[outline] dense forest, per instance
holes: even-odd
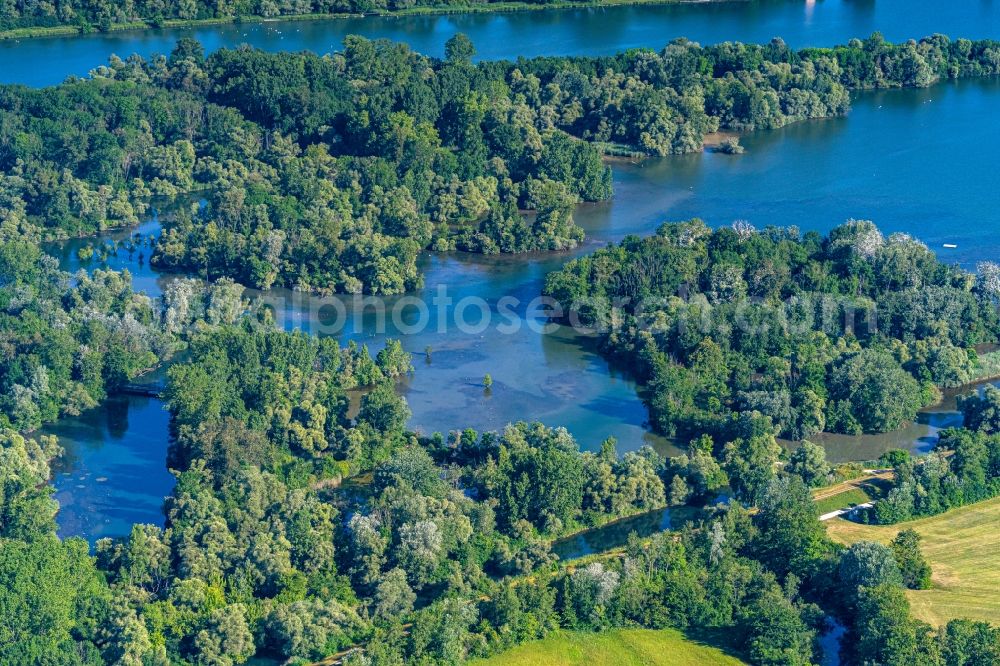
[[[598,630],[618,626],[726,629],[740,655],[755,664],[814,664],[827,613],[841,618],[853,634],[843,653],[849,664],[988,664],[1000,648],[1000,631],[983,623],[953,621],[940,634],[910,617],[904,587],[923,585],[927,568],[914,538],[902,538],[890,548],[867,542],[845,549],[828,540],[806,485],[821,461],[801,459],[783,472],[774,463],[777,447],[764,419],[751,415],[743,437],[725,448],[765,453],[731,456],[721,465],[702,459],[709,481],[696,505],[730,477],[738,500],[706,508],[688,527],[643,541],[633,538],[620,555],[593,557],[574,567],[561,566],[548,549],[552,538],[582,526],[694,496],[677,496],[677,469],[711,449],[703,437],[691,442],[686,460],[665,461],[649,449],[618,457],[612,440],[598,453],[582,453],[566,431],[535,424],[515,423],[499,434],[463,430],[423,439],[405,431],[406,404],[392,389],[393,378],[411,370],[409,357],[393,342],[376,354],[295,333],[257,330],[248,324],[205,328],[191,339],[189,358],[171,368],[168,395],[175,444],[170,457],[179,482],[166,504],[167,526],[136,525],[128,538],[98,541],[92,558],[81,539],[56,540],[46,461],[55,443],[5,433],[0,482],[0,664],[241,664],[256,654],[302,662],[352,648],[348,664],[457,663],[565,628]],[[346,416],[346,390],[370,383],[356,418]]]
[[[849,89],[928,85],[940,78],[989,75],[999,72],[998,44],[936,37],[894,45],[876,35],[841,47],[795,51],[778,40],[761,46],[727,43],[707,48],[679,39],[658,53],[642,49],[603,58],[541,58],[473,63],[474,46],[461,34],[448,40],[445,60],[423,57],[402,44],[348,37],[342,51],[329,56],[263,52],[244,47],[205,55],[198,43],[183,39],[168,57],[115,59],[88,78],[37,91],[19,86],[0,86],[0,236],[61,237],[134,224],[154,196],[196,195],[205,201],[170,218],[152,259],[160,268],[230,278],[254,288],[280,285],[323,292],[402,293],[421,284],[415,257],[425,248],[491,253],[565,249],[579,243],[583,233],[571,220],[574,203],[611,197],[611,177],[601,152],[623,146],[652,156],[701,150],[706,132],[776,127],[798,120],[842,114],[849,108]]]
[[[995,286],[989,264],[977,276],[939,261],[925,245],[902,233],[884,237],[870,221],[849,221],[825,236],[792,228],[755,229],[743,222],[712,231],[700,220],[663,225],[654,237],[634,238],[571,262],[547,278],[545,291],[559,301],[567,318],[595,329],[606,352],[634,371],[644,383],[652,425],[665,435],[689,437],[702,433],[726,433],[739,414],[754,410],[768,417],[781,436],[802,440],[822,431],[847,433],[886,432],[914,419],[919,408],[937,400],[938,388],[964,385],[986,372],[974,347],[997,341],[1000,333]]]

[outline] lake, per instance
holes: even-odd
[[[512,295],[523,305],[539,294],[545,275],[573,257],[630,234],[650,234],[661,222],[699,216],[715,227],[743,218],[760,227],[775,224],[825,231],[851,217],[872,219],[885,231],[905,231],[922,239],[944,259],[972,268],[978,260],[1000,257],[1000,222],[993,197],[997,184],[994,155],[1000,154],[1000,127],[984,122],[1000,104],[1000,81],[982,80],[937,85],[929,89],[856,94],[853,111],[845,118],[806,122],[741,138],[748,152],[734,157],[713,152],[614,165],[615,196],[611,201],[580,206],[575,217],[588,234],[583,246],[569,253],[507,257],[427,253],[421,259],[427,286],[418,296],[430,301],[429,316],[440,313],[432,298],[443,284],[455,303],[468,295],[485,298],[493,315],[501,298]],[[401,338],[406,349],[414,353],[416,372],[400,387],[414,413],[410,426],[426,433],[462,428],[495,429],[518,419],[566,426],[585,449],[596,449],[605,437],[616,436],[621,452],[649,444],[668,454],[677,450],[645,428],[646,411],[630,378],[601,359],[591,340],[559,327],[547,334],[537,333],[543,316],[517,310],[518,332],[502,335],[494,325],[476,333],[426,331],[405,335],[390,323],[386,335]],[[61,437],[70,452],[54,482],[64,507],[59,519],[64,533],[99,535],[123,532],[132,521],[163,522],[159,507],[172,482],[163,468],[167,438],[165,413],[135,399],[95,410],[49,429],[72,428]],[[523,21],[525,26],[556,21],[572,32],[574,18],[597,12],[623,12],[628,28],[615,35],[612,27],[586,44],[552,46],[562,52],[600,52],[631,45],[649,31],[641,16],[670,16],[680,33],[659,25],[660,43],[675,35],[761,39],[758,30],[788,35],[791,41],[837,40],[885,23],[888,9],[900,3],[817,2],[808,21],[801,5],[779,2],[706,6],[660,7],[399,19],[425,26],[406,38],[417,46],[446,39],[449,25],[495,25]],[[874,437],[822,439],[832,460],[872,459],[888,448],[926,450],[937,427],[955,422],[954,405],[945,404],[898,433]],[[932,18],[953,34],[991,35],[995,12],[987,2],[935,8],[933,15],[915,6],[893,17],[899,30],[924,26],[917,34],[931,31]],[[285,325],[322,333],[323,311],[297,293],[274,291],[287,306],[280,314]],[[137,288],[155,295],[165,278],[122,252],[107,265],[134,271]],[[340,340],[355,339],[379,348],[383,335],[375,335],[372,315],[349,316]],[[94,240],[78,239],[49,249],[69,271],[81,267],[75,249]],[[533,54],[532,29],[525,36],[481,44]],[[106,47],[108,39],[155,40],[156,33],[89,36],[94,52]],[[162,483],[136,484],[130,455],[148,465],[149,476],[161,475]],[[22,43],[28,55],[38,44],[51,44],[55,61],[61,48],[75,48],[76,38]],[[304,31],[327,29],[335,22],[289,24]],[[138,229],[146,236],[159,232],[155,218]],[[366,19],[374,30],[397,19]],[[307,48],[307,42],[274,44],[272,48]],[[220,41],[235,25],[212,28]],[[488,372],[495,382],[487,392],[481,382]],[[117,469],[114,447],[120,447],[124,467]]]
[[[354,34],[407,42],[416,50],[430,55],[443,56],[443,43],[458,31],[467,34],[477,46],[479,57],[491,59],[541,55],[601,55],[637,47],[661,48],[671,39],[683,36],[706,44],[730,40],[762,43],[779,36],[793,46],[828,46],[880,31],[890,40],[917,38],[937,33],[973,38],[1000,38],[1000,7],[986,0],[959,2],[914,2],[907,0],[763,0],[747,2],[700,3],[427,16],[350,18],[310,21],[275,21],[262,24],[237,24],[111,33],[0,42],[0,80],[36,86],[56,84],[70,74],[86,75],[89,70],[106,62],[110,55],[169,53],[178,38],[190,36],[202,42],[208,51],[245,43],[265,50],[330,52],[340,49],[344,36]]]

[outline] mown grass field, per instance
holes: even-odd
[[[630,629],[599,633],[561,632],[543,640],[525,644],[489,659],[470,662],[479,666],[655,666],[738,666],[745,663],[715,647],[690,639],[677,631]]]
[[[907,591],[915,616],[937,627],[951,619],[963,617],[995,623],[1000,619],[1000,497],[990,500],[959,508],[940,515],[891,526],[862,525],[838,518],[826,523],[830,537],[846,545],[864,539],[887,543],[902,529],[913,528],[922,536],[921,549],[932,568],[932,589]]]

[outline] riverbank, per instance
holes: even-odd
[[[111,25],[102,30],[92,25],[68,25],[20,28],[0,31],[0,41],[72,36],[100,32],[129,32],[167,28],[192,28],[232,24],[259,24],[295,21],[313,21],[376,17],[404,17],[461,14],[503,13],[548,10],[682,4],[704,4],[746,1],[740,0],[557,0],[544,3],[523,2],[516,0],[503,0],[479,5],[469,5],[455,3],[432,7],[426,6],[376,12],[348,12],[295,14],[265,17],[252,15],[198,19],[149,19]]]

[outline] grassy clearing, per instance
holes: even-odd
[[[814,500],[819,513],[823,514],[879,499],[887,493],[892,483],[892,474],[887,474],[843,482],[830,487],[814,491]]]
[[[932,589],[907,591],[915,616],[937,627],[951,619],[964,617],[996,623],[1000,617],[1000,504],[1000,497],[989,500],[959,508],[940,515],[890,526],[861,525],[839,518],[827,522],[828,533],[834,540],[847,544],[862,540],[869,540],[887,543],[902,529],[913,528],[922,536],[921,549],[932,568]]]
[[[853,488],[815,502],[819,514],[821,515],[865,503],[873,499],[864,488]]]
[[[638,150],[633,146],[626,144],[611,142],[595,142],[594,145],[606,158],[624,158],[635,161],[644,159],[649,156]]]
[[[77,35],[81,33],[81,28],[76,25],[65,25],[63,26],[39,27],[33,27],[19,28],[2,31],[0,31],[0,40],[13,40],[30,39],[42,37],[51,37]]]
[[[489,659],[469,662],[481,666],[655,666],[738,666],[745,663],[716,647],[688,638],[679,632],[670,630],[629,629],[596,633],[574,632],[560,632],[543,640],[527,643]]]

